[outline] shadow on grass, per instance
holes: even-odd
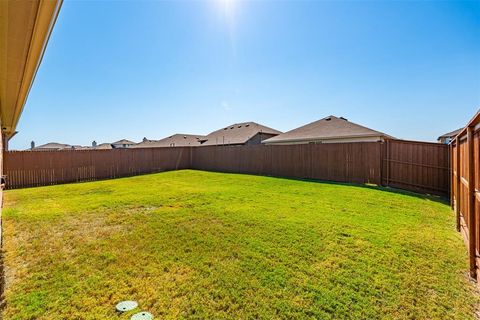
[[[286,177],[280,176],[264,175],[248,174],[246,175],[262,176],[288,180],[316,183],[335,185],[347,186],[351,186],[392,193],[397,194],[405,195],[418,198],[423,200],[427,200],[449,205],[450,203],[449,199],[443,196],[428,194],[419,193],[412,191],[405,190],[392,187],[388,187],[371,184],[366,184],[343,182],[305,178]]]

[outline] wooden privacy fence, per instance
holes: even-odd
[[[381,184],[381,143],[342,143],[340,144],[311,144],[278,146],[270,145],[196,147],[192,155],[192,167],[201,170],[241,173],[325,180],[344,182]]]
[[[444,144],[399,140],[389,140],[384,146],[384,161],[382,185],[402,189],[423,193],[427,193],[445,196],[449,194],[450,183],[449,152],[448,146]]]
[[[192,154],[192,167],[199,170],[244,173],[325,180],[342,182],[367,183],[393,187],[406,190],[443,196],[448,196],[450,188],[449,165],[449,151],[448,146],[441,144],[399,140],[389,140],[383,143],[378,142],[327,144],[312,144],[277,146],[269,145],[233,147],[229,146],[197,147]]]
[[[124,149],[100,150],[76,150],[54,151],[20,151],[6,152],[4,158],[4,172],[7,182],[7,189],[49,185],[63,183],[122,177],[148,173],[190,168],[191,148],[187,147],[172,148]]]
[[[458,231],[462,232],[464,238],[469,250],[470,270],[471,277],[476,279],[479,276],[477,270],[480,264],[479,256],[480,240],[480,144],[480,111],[457,136],[450,144],[452,161],[451,164],[452,172],[451,201],[452,207],[455,211]]]
[[[190,168],[201,170],[252,174],[358,183],[368,183],[399,188],[412,191],[447,196],[449,192],[449,150],[446,145],[408,141],[390,140],[386,142],[374,142],[327,144],[229,146],[181,147],[133,149],[52,151],[38,152],[26,151],[6,152],[4,170],[7,181],[7,188],[17,188],[129,176],[139,174]]]

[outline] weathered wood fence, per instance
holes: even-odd
[[[480,135],[480,111],[457,136],[450,144],[451,150],[451,175],[451,204],[456,214],[457,228],[463,235],[469,250],[470,270],[471,277],[480,280],[479,275],[477,271],[480,265],[479,255],[480,241]]]
[[[314,144],[275,146],[271,145],[184,147],[132,149],[48,151],[41,152],[21,151],[5,153],[4,171],[7,181],[7,188],[17,188],[94,180],[189,168],[202,170],[237,173],[248,173],[252,174],[358,183],[368,183],[445,196],[449,195],[449,148],[441,144],[395,140],[382,142],[327,144]]]

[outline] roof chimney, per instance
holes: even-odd
[[[145,136],[142,141],[145,142],[149,141],[148,140]]]
[[[33,150],[35,147],[35,142],[33,141],[31,141],[31,149]]]

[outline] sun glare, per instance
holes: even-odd
[[[234,13],[235,2],[237,1],[233,0],[217,0],[224,14],[228,17],[232,17]]]

